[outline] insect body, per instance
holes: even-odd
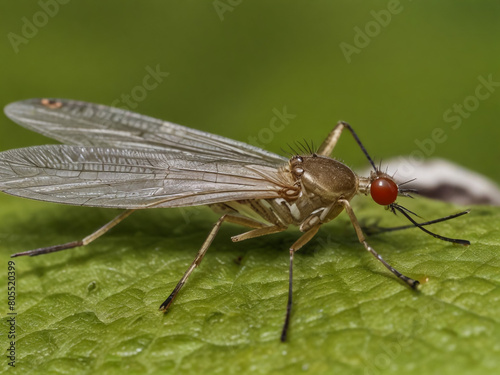
[[[281,336],[283,342],[286,338],[292,303],[292,277],[294,253],[312,239],[321,226],[346,211],[363,246],[399,278],[415,289],[419,282],[402,274],[387,263],[367,242],[349,202],[356,194],[371,195],[374,201],[402,214],[418,228],[442,240],[468,245],[469,241],[439,236],[422,227],[433,222],[418,223],[411,217],[413,213],[395,202],[398,196],[408,196],[409,191],[396,183],[393,178],[377,168],[350,125],[340,121],[318,150],[296,155],[289,159],[240,142],[123,110],[89,103],[66,100],[32,99],[7,105],[5,112],[10,118],[21,125],[64,143],[60,145],[37,146],[0,152],[0,190],[13,195],[34,199],[76,205],[126,209],[119,216],[82,240],[18,253],[13,256],[45,254],[89,244],[138,209],[208,205],[222,215],[208,235],[191,265],[159,310],[166,311],[192,272],[200,263],[223,222],[231,222],[250,228],[247,232],[231,237],[234,242],[283,231],[290,225],[297,226],[303,234],[289,247],[289,293],[286,316]],[[342,163],[329,157],[344,129],[349,130],[373,167],[370,177],[360,177]],[[438,220],[444,220],[464,214],[464,212]]]

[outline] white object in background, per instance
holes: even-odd
[[[410,162],[408,157],[402,156],[383,161],[384,168],[387,167],[387,173],[394,176],[395,180],[400,183],[407,180],[416,179],[406,184],[404,188],[413,188],[419,191],[419,195],[463,205],[477,204],[500,205],[500,190],[497,184],[482,174],[473,171],[447,160],[438,158],[433,158],[417,164]],[[367,168],[364,173],[369,172]]]

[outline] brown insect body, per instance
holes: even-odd
[[[323,224],[335,218],[343,211],[344,207],[338,203],[339,199],[345,199],[349,201],[358,193],[359,180],[356,174],[348,167],[344,164],[332,158],[312,154],[307,156],[299,156],[295,157],[290,160],[290,169],[292,174],[296,177],[297,181],[301,188],[301,193],[295,204],[298,208],[301,214],[301,222],[299,228],[302,232],[309,230],[312,226],[319,223]]]
[[[351,200],[358,192],[360,179],[351,169],[344,164],[334,159],[314,154],[309,155],[299,155],[292,157],[287,165],[280,168],[281,179],[286,180],[292,179],[297,190],[295,194],[283,193],[281,198],[253,200],[242,200],[222,203],[209,206],[216,212],[233,215],[237,214],[243,217],[251,217],[260,222],[266,222],[284,229],[290,225],[297,226],[301,232],[306,232],[315,225],[323,224],[335,218],[344,210],[344,206],[338,203],[339,199]]]

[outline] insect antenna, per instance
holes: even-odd
[[[455,218],[459,217],[466,214],[470,213],[470,209],[469,209],[465,211],[464,211],[444,217],[429,221],[423,222],[424,223],[419,223],[419,226],[424,226],[446,221]],[[385,228],[377,228],[377,230],[372,232],[366,231],[370,235],[374,235],[386,232],[389,232],[401,230],[415,228],[416,226],[412,224],[413,225],[408,225],[395,227]]]
[[[395,203],[394,203],[390,205],[390,207],[391,211],[395,214],[397,214],[395,210],[396,209],[401,212],[406,211],[406,213],[411,214],[419,218],[423,219],[423,218],[414,212],[402,206]]]
[[[436,238],[446,241],[459,244],[466,245],[470,245],[470,241],[461,239],[455,239],[439,235],[432,232],[423,227],[424,223],[421,224],[416,222],[410,215],[410,213],[419,216],[411,211],[395,203],[390,205],[392,211],[395,213],[395,209],[396,210],[405,216],[412,224],[420,229],[426,233]]]
[[[405,197],[412,198],[413,199],[414,197],[408,193],[419,194],[418,190],[414,189],[398,189],[398,195],[400,195]]]
[[[398,188],[399,187],[414,181],[416,180],[416,178],[412,178],[412,179],[406,181],[398,184]],[[394,178],[394,175],[393,176]]]
[[[415,178],[414,178],[398,184],[398,194],[409,198],[413,198],[414,197],[409,194],[410,193],[418,194],[419,193],[417,189],[411,188],[402,188],[400,187],[417,179]],[[394,174],[392,177],[394,178]]]

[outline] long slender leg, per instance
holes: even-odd
[[[237,242],[252,238],[280,232],[285,230],[287,228],[283,226],[274,225],[272,226],[266,226],[262,228],[257,228],[247,232],[231,237],[231,238],[233,242]]]
[[[344,126],[343,122],[339,122],[329,134],[325,140],[323,142],[318,150],[318,154],[325,156],[330,156],[338,141],[343,130],[344,130]]]
[[[33,256],[50,253],[73,248],[87,245],[104,234],[123,220],[136,210],[131,209],[125,211],[97,230],[81,240],[73,241],[68,243],[30,250],[18,253],[11,255],[11,257],[26,256]]]
[[[262,230],[262,235],[273,233],[275,232],[271,231],[266,232],[266,228],[275,228],[273,227],[261,227],[264,225],[258,221],[243,217],[235,216],[229,214],[225,214],[217,221],[207,237],[192,263],[174,289],[167,299],[162,304],[159,309],[162,311],[166,311],[169,307],[188,278],[193,271],[201,262],[208,249],[219,230],[223,222],[225,221],[257,229],[255,231]],[[247,233],[254,232],[253,230]],[[287,229],[284,228],[280,230]],[[251,237],[256,237],[255,235]]]
[[[290,253],[289,272],[289,286],[287,306],[285,319],[281,335],[281,341],[285,342],[286,340],[289,324],[292,306],[292,298],[293,290],[292,286],[293,274],[293,261],[294,253],[302,247],[313,238],[316,233],[318,232],[320,225],[316,225],[303,234],[289,249]]]
[[[348,200],[340,199],[339,201],[344,207],[349,216],[357,235],[359,240],[364,246],[367,251],[368,251],[384,265],[388,269],[395,275],[406,283],[415,290],[419,283],[418,281],[410,278],[404,275],[398,271],[385,261],[371,246],[367,243],[361,228],[357,219]]]
[[[349,130],[358,144],[365,155],[374,169],[377,170],[374,163],[364,147],[361,142],[357,135],[349,124],[340,120],[335,127],[329,134],[318,150],[318,154],[325,156],[330,156],[339,139],[342,132],[346,127]]]
[[[402,230],[406,229],[417,228],[417,226],[413,224],[411,225],[400,226],[394,227],[379,227],[377,226],[373,229],[369,227],[364,227],[365,231],[369,236],[376,235],[381,233]],[[419,227],[433,224],[449,220],[470,213],[470,210],[466,210],[461,212],[444,217],[429,221],[418,223]]]

